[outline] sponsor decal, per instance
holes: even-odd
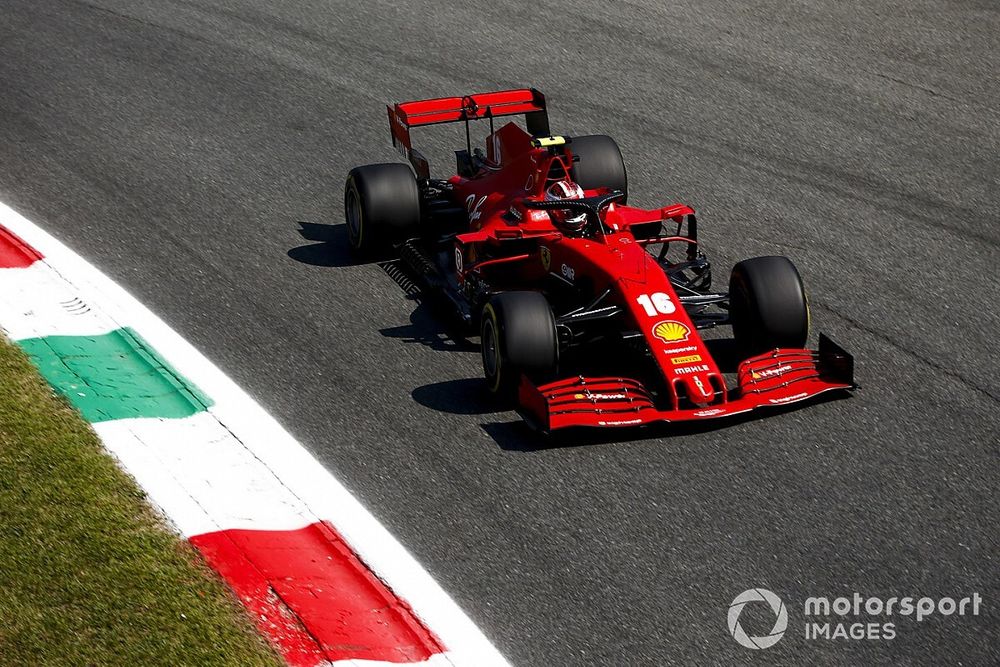
[[[673,370],[676,374],[683,375],[692,374],[702,372],[707,372],[709,369],[708,365],[702,364],[701,365],[677,368]]]
[[[662,341],[668,343],[688,341],[690,333],[690,329],[682,323],[674,320],[665,320],[656,324],[652,329],[652,334]]]
[[[521,213],[516,207],[512,206],[509,210],[508,213],[513,219],[517,221],[521,221],[523,217]]]
[[[636,298],[637,303],[642,307],[648,316],[655,317],[658,313],[664,315],[668,315],[676,312],[677,307],[668,294],[663,292],[658,292],[651,294],[642,294]]]
[[[808,392],[804,392],[791,396],[774,399],[769,399],[769,402],[773,404],[781,404],[790,402],[798,400],[805,398],[809,395]]]
[[[561,267],[561,274],[568,280],[572,282],[575,280],[575,270],[571,267],[564,263]]]
[[[618,420],[598,421],[598,426],[615,426],[634,425],[643,423],[641,419],[631,419],[627,420]]]
[[[544,270],[548,271],[550,267],[551,263],[551,253],[549,248],[545,246],[540,246],[540,256],[542,265]]]
[[[482,214],[480,209],[487,199],[486,195],[481,196],[477,202],[476,195],[472,194],[466,198],[466,206],[469,212],[469,218],[470,224],[481,218]]]
[[[811,596],[785,604],[776,594],[766,589],[757,587],[746,590],[734,599],[727,610],[727,624],[730,634],[737,643],[751,650],[767,649],[778,643],[785,634],[810,642],[893,641],[898,635],[908,632],[919,632],[923,621],[934,616],[936,632],[947,623],[959,623],[957,617],[979,617],[984,600],[978,591],[966,596],[922,597],[911,595],[867,596],[857,592],[839,597]],[[741,621],[741,615],[747,604],[755,607],[761,613],[746,619],[746,628]],[[762,621],[766,622],[763,627],[752,627]],[[768,623],[773,613],[773,624]]]
[[[761,371],[751,371],[751,379],[757,380],[780,375],[788,371],[792,370],[792,366],[785,364],[787,365],[782,365],[775,368],[766,369]]]
[[[669,355],[686,353],[687,352],[696,352],[699,347],[692,345],[680,347],[664,349],[664,352]]]
[[[392,131],[392,141],[394,146],[402,156],[408,159],[410,154],[410,150],[405,144],[402,138],[398,137],[396,132]],[[406,125],[400,116],[396,111],[390,114],[391,123],[392,121],[399,127],[400,133],[403,137],[408,137],[408,130]]]
[[[672,364],[677,365],[693,363],[701,362],[703,358],[699,355],[695,354],[694,355],[690,355],[678,357],[675,357],[671,359]]]
[[[900,630],[913,631],[924,619],[937,614],[944,617],[957,616],[979,616],[983,598],[978,592],[959,598],[950,596],[938,598],[909,596],[869,597],[856,592],[850,597],[808,597],[804,602],[805,630],[805,640],[894,640]],[[947,622],[943,618],[936,622],[943,623]]]
[[[494,132],[492,144],[493,148],[493,162],[498,165],[501,164],[502,160],[501,144],[498,137]]]
[[[627,398],[626,394],[622,393],[590,393],[586,394],[580,393],[574,394],[574,399],[581,400],[587,399],[596,400],[622,400]]]
[[[708,417],[718,415],[726,412],[726,409],[716,408],[715,409],[701,410],[694,413],[695,416],[704,417]]]
[[[455,247],[455,262],[456,270],[458,274],[463,274],[463,253],[461,247]]]

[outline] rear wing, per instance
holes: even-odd
[[[466,138],[469,145],[469,120],[491,119],[504,116],[524,115],[528,132],[537,137],[550,135],[544,94],[533,88],[467,95],[462,97],[447,97],[398,103],[387,107],[389,121],[393,144],[412,163],[415,156],[410,156],[413,150],[409,130],[415,127],[462,121],[466,122]]]

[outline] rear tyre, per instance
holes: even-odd
[[[481,320],[481,348],[484,374],[489,391],[504,400],[510,400],[515,397],[522,372],[536,379],[542,379],[554,373],[558,362],[558,343],[553,313],[545,297],[539,292],[515,291],[494,295],[483,308]]]
[[[420,204],[419,191],[415,177],[408,165],[397,163],[385,163],[356,167],[350,171],[345,186],[345,216],[350,244],[354,251],[364,254],[385,251],[395,242],[414,232],[418,228],[420,219]]]
[[[622,203],[627,200],[628,188],[627,177],[623,157],[617,144],[611,137],[604,135],[589,135],[573,138],[570,147],[572,154],[580,159],[573,165],[570,177],[584,189],[609,188],[613,190],[621,190],[626,196]]]
[[[788,258],[779,256],[765,256],[740,261],[733,269],[730,280],[730,312],[734,336],[745,358],[779,347],[801,348],[805,346],[809,329],[809,313],[807,299],[801,278],[794,265]]]

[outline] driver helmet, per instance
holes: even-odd
[[[586,225],[586,214],[582,211],[567,209],[557,209],[551,211],[556,226],[572,233],[579,233],[583,231]],[[545,192],[545,201],[575,200],[584,198],[584,190],[577,184],[568,180],[560,180],[553,183]]]

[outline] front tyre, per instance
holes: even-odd
[[[345,220],[347,224],[348,236],[352,249],[362,255],[385,251],[395,242],[416,231],[420,221],[420,198],[416,179],[409,166],[399,163],[384,163],[357,167],[350,171],[345,186]]]
[[[558,343],[553,313],[545,297],[538,292],[516,291],[494,295],[483,308],[481,320],[481,347],[484,375],[490,393],[508,401],[515,397],[522,373],[537,378],[543,378],[554,373],[558,363]]]
[[[735,338],[744,355],[748,357],[777,348],[801,348],[805,346],[809,329],[809,315],[807,299],[801,278],[794,265],[788,258],[780,256],[765,256],[740,261],[733,269],[730,280],[730,314]]]

